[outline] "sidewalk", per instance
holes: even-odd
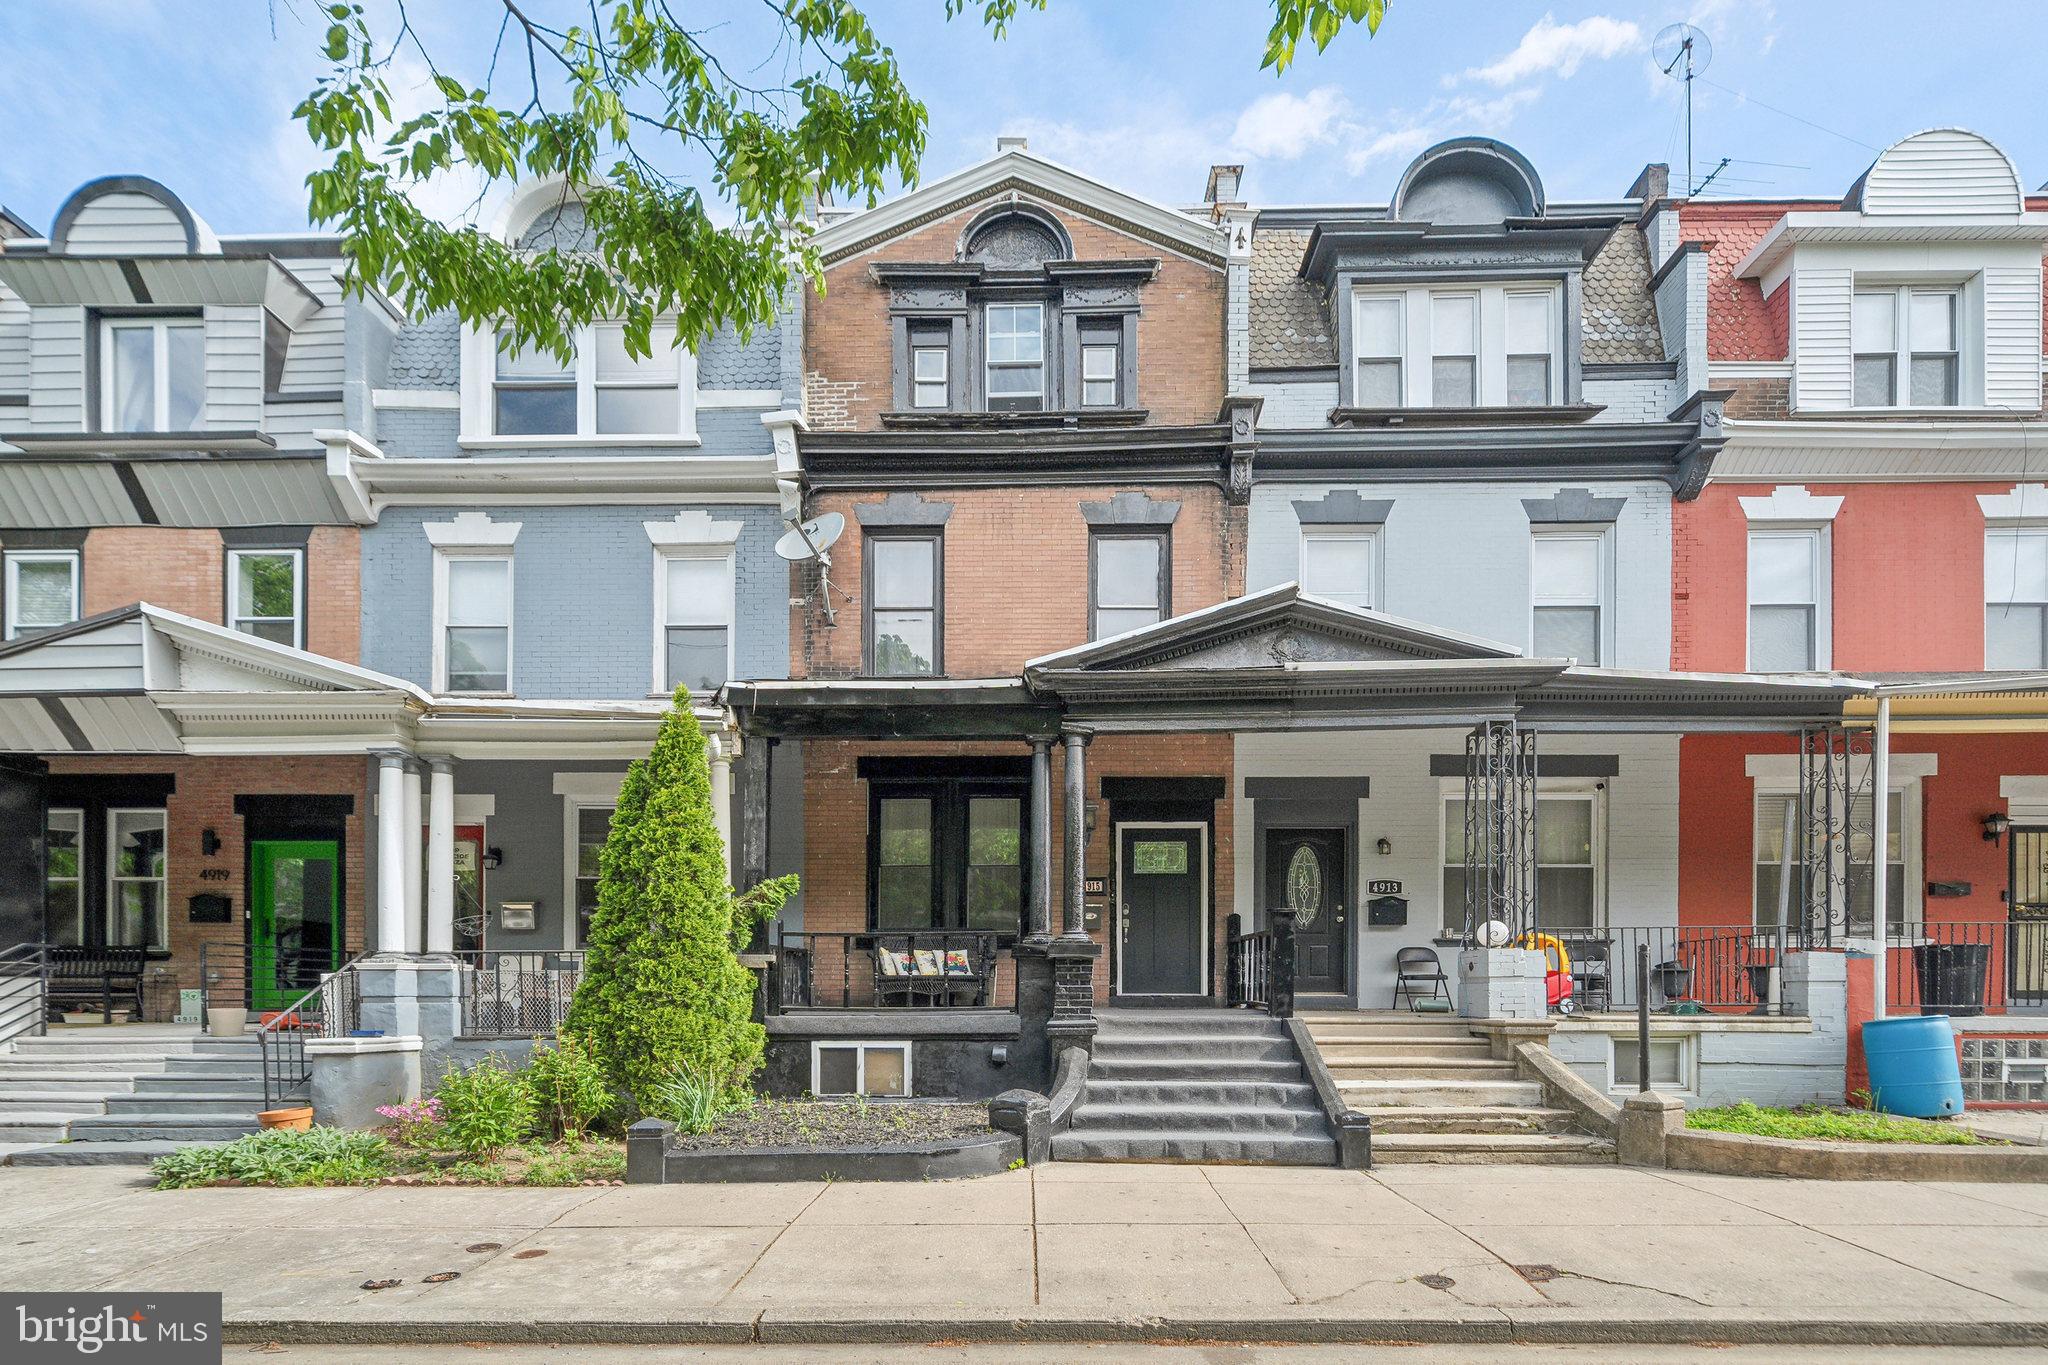
[[[2008,1345],[2048,1343],[2048,1186],[1856,1184],[1753,1180],[1600,1167],[1387,1167],[1368,1174],[1316,1169],[1059,1165],[959,1183],[625,1187],[601,1189],[144,1190],[134,1169],[0,1169],[0,1287],[15,1290],[222,1289],[231,1342],[868,1342],[949,1340],[1532,1341]],[[400,1279],[398,1288],[363,1291],[369,1279]],[[452,1269],[461,1278],[429,1286],[423,1277]]]

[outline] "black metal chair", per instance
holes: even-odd
[[[1424,945],[1398,948],[1396,958],[1396,981],[1394,985],[1391,1008],[1399,1008],[1405,995],[1411,1012],[1418,1012],[1416,1001],[1421,1000],[1441,1000],[1448,1006],[1451,999],[1447,977],[1433,948]],[[1415,989],[1418,984],[1427,986],[1427,992],[1420,994]]]
[[[1566,948],[1570,956],[1575,998],[1583,1009],[1590,1011],[1606,1011],[1612,1007],[1611,965],[1612,944],[1604,939],[1566,939]]]

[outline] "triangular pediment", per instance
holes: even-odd
[[[1305,594],[1291,583],[1030,662],[1026,672],[1085,671],[1163,671],[1281,669],[1294,664],[1397,663],[1492,660],[1519,657],[1522,652],[1512,646]]]

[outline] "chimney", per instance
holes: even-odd
[[[999,136],[997,140],[997,154],[1001,155],[1013,152],[1023,152],[1028,151],[1028,137],[1011,134],[1010,136]]]
[[[1221,206],[1241,204],[1240,188],[1244,167],[1240,165],[1212,165],[1209,170],[1204,197],[1204,203]]]
[[[1649,163],[1628,190],[1628,197],[1648,201],[1662,199],[1669,195],[1669,166],[1663,163]]]

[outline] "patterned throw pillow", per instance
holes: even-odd
[[[923,976],[937,976],[942,974],[939,956],[935,950],[918,948],[915,952],[916,966],[916,974]]]
[[[973,972],[966,949],[950,949],[945,951],[945,974],[956,976],[971,976]]]
[[[885,947],[877,948],[878,958],[882,974],[888,977],[898,977],[910,974],[910,968],[905,955]]]

